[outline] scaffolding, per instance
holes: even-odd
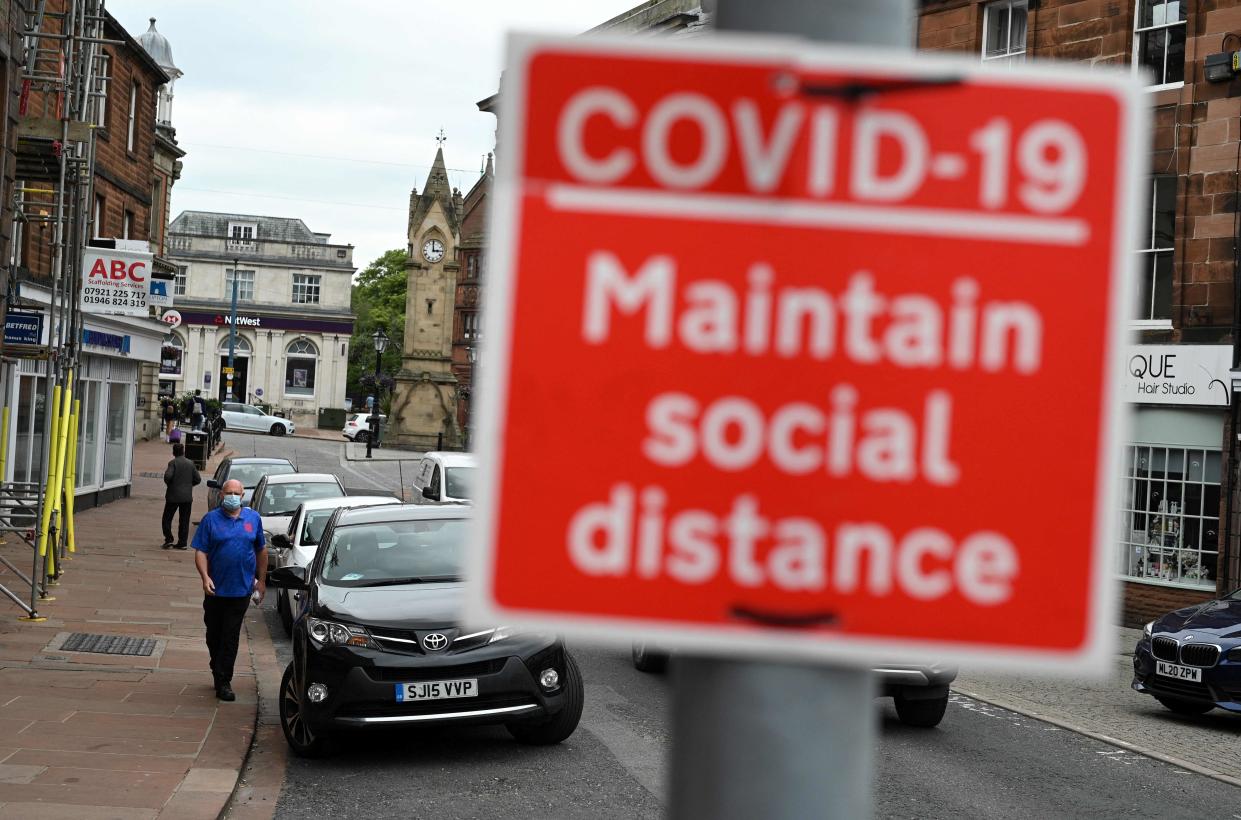
[[[10,416],[6,406],[0,414],[0,539],[11,533],[29,545],[33,558],[30,576],[2,556],[0,560],[22,583],[11,590],[0,583],[0,592],[21,607],[25,620],[43,620],[38,608],[50,596],[75,548],[73,537],[73,500],[80,402],[73,398],[75,369],[79,368],[81,260],[87,237],[91,236],[96,123],[101,122],[110,78],[102,44],[122,42],[105,39],[105,0],[27,0],[19,5],[22,17],[19,116],[11,231],[13,254],[7,267],[6,308],[24,306],[18,283],[26,275],[50,289],[43,344],[22,349],[17,360],[10,349],[4,351],[10,379],[16,378],[23,362],[33,362],[33,371],[44,376],[43,436],[37,475],[27,475],[28,481],[8,481]],[[34,243],[31,228],[38,228],[39,241]]]

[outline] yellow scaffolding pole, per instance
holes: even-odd
[[[8,436],[10,417],[10,409],[6,404],[0,412],[0,481],[7,480]]]
[[[65,503],[64,526],[69,553],[76,552],[74,520],[75,512],[76,466],[77,441],[78,437],[80,406],[80,400],[74,398],[72,407],[69,431],[69,453],[67,462],[65,491],[64,495]]]
[[[40,556],[48,556],[45,566],[45,574],[50,577],[54,575],[55,566],[54,549],[49,557],[47,545],[52,509],[55,504],[53,492],[55,485],[55,477],[54,472],[57,461],[54,453],[59,425],[59,412],[61,401],[61,385],[55,385],[50,409],[51,417],[49,427],[50,434],[46,443],[46,481],[43,499],[43,506],[38,537],[38,550]]]
[[[60,513],[63,509],[62,502],[62,493],[67,472],[68,434],[71,417],[72,397],[74,372],[70,368],[67,373],[64,388],[62,392],[62,405],[59,416],[57,428],[57,445],[56,449],[57,467],[56,471],[57,481],[54,498],[55,510]]]

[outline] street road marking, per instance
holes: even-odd
[[[587,684],[584,710],[580,726],[591,732],[612,754],[621,765],[649,792],[662,803],[664,799],[665,744],[657,739],[645,736],[634,730],[632,721],[618,716],[612,711],[611,706],[630,703],[627,699],[609,686]]]

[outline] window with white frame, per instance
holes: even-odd
[[[233,240],[242,241],[249,241],[255,238],[256,230],[256,225],[245,223],[229,223],[229,238]]]
[[[463,338],[476,340],[481,338],[479,318],[479,314],[475,312],[470,312],[462,314],[463,332]]]
[[[137,83],[132,83],[129,104],[126,150],[135,151],[137,109],[138,103],[139,88]]]
[[[105,200],[103,196],[96,194],[94,202],[94,207],[92,212],[93,234],[94,238],[101,238],[103,235],[106,210]]]
[[[293,274],[292,281],[292,302],[298,304],[320,304],[320,283],[321,279],[320,275],[300,274]]]
[[[1137,319],[1149,321],[1170,320],[1172,314],[1173,242],[1177,185],[1177,178],[1173,175],[1155,175],[1150,182],[1150,198],[1149,221],[1145,222],[1140,236],[1138,249],[1139,303]]]
[[[188,266],[184,265],[177,265],[174,280],[174,296],[182,296],[186,295],[188,272]]]
[[[1025,60],[1028,9],[1028,0],[998,0],[984,5],[984,14],[982,56],[982,61],[1005,65],[1020,62]]]
[[[100,58],[96,66],[98,73],[95,78],[94,110],[95,114],[93,122],[98,127],[107,128],[107,101],[111,71],[111,57],[105,53]]]
[[[297,395],[314,395],[315,380],[318,352],[317,347],[307,339],[297,339],[288,346],[286,354],[286,370],[285,393]]]
[[[237,295],[238,301],[254,301],[255,270],[240,270],[226,269],[225,276],[224,298],[230,301],[232,297],[234,274],[237,281]]]
[[[126,210],[123,215],[122,234],[122,239],[129,239],[133,238],[134,220],[134,215],[132,211]]]
[[[1218,563],[1220,511],[1221,452],[1206,449],[1138,445],[1126,447],[1121,536],[1120,575],[1156,582],[1214,588]]]
[[[1135,24],[1134,62],[1136,66],[1144,67],[1152,73],[1154,86],[1184,83],[1187,4],[1181,0],[1137,0]]]

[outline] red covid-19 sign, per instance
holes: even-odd
[[[694,649],[820,655],[852,660],[942,659],[1081,669],[1103,662],[1111,613],[1111,539],[1121,414],[1116,378],[1140,185],[1136,161],[1146,136],[1138,84],[1120,74],[987,70],[968,62],[790,47],[518,38],[511,42],[494,216],[478,442],[484,472],[472,575],[471,618]]]

